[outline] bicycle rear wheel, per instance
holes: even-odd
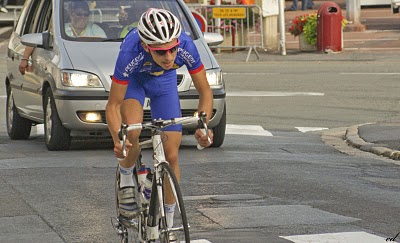
[[[163,181],[162,185],[165,185],[165,181],[168,180],[171,187],[176,204],[173,221],[173,226],[167,226],[167,221],[166,217],[161,217],[159,227],[160,229],[160,239],[161,243],[178,242],[182,242],[190,243],[189,227],[188,223],[182,195],[179,184],[175,175],[170,165],[166,163],[163,163],[158,166],[161,166],[161,177]],[[162,207],[164,207],[164,212],[166,212],[165,203],[164,200]],[[165,195],[165,187],[163,190],[163,195]],[[177,237],[176,241],[171,241],[176,237]]]

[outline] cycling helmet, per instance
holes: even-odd
[[[181,25],[177,17],[167,10],[163,9],[150,8],[146,12],[142,14],[138,24],[138,32],[141,39],[144,43],[149,44],[162,44],[167,43],[180,36],[181,30]]]

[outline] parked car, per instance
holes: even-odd
[[[398,13],[399,13],[400,0],[391,0],[391,6],[392,12],[393,14]]]
[[[122,6],[127,12],[143,12],[150,7],[168,9],[180,18],[184,31],[192,37],[198,49],[207,73],[207,77],[214,94],[214,104],[212,118],[209,125],[214,131],[214,147],[222,146],[225,136],[226,116],[225,91],[224,82],[221,70],[208,46],[220,44],[223,40],[221,35],[213,33],[202,33],[191,13],[182,0],[108,0],[86,1],[90,8],[89,21],[105,31],[106,37],[71,37],[66,33],[71,32],[68,10],[72,0],[26,0],[19,19],[8,44],[6,85],[7,95],[6,117],[8,134],[11,139],[28,139],[32,126],[44,123],[45,144],[49,150],[62,150],[69,149],[71,140],[77,138],[110,138],[105,116],[105,109],[111,84],[111,78],[121,42],[120,33],[124,27],[119,23],[118,14]],[[197,110],[198,96],[185,66],[177,70],[178,79],[177,86],[181,102],[182,116],[191,116]],[[22,76],[18,68],[26,46],[35,47],[31,57],[31,71]],[[148,100],[145,104],[145,120],[151,120]],[[184,126],[184,134],[192,134],[197,126]]]

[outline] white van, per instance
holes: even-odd
[[[149,7],[168,9],[180,19],[185,32],[190,35],[198,49],[207,73],[207,77],[214,94],[213,113],[209,125],[214,130],[214,139],[213,146],[218,147],[224,142],[226,121],[225,88],[221,70],[208,45],[218,44],[223,41],[222,36],[214,33],[202,33],[190,11],[182,0],[99,0],[86,2],[90,8],[89,14],[82,17],[89,18],[89,23],[103,30],[104,36],[71,38],[67,34],[68,10],[72,0],[26,0],[19,19],[9,41],[7,55],[7,72],[5,81],[7,93],[7,131],[11,139],[27,139],[30,135],[31,127],[36,124],[44,123],[45,143],[49,150],[63,150],[69,148],[72,138],[106,138],[110,136],[105,116],[105,109],[111,84],[111,79],[122,39],[121,34],[125,28],[118,17],[121,7],[132,14],[142,13]],[[199,95],[194,87],[186,66],[177,70],[178,79],[177,86],[181,102],[182,116],[192,116],[197,109]],[[19,72],[18,68],[26,46],[36,47],[31,56],[31,70],[23,75]],[[195,132],[196,126],[185,126],[183,133],[188,134]],[[144,120],[151,119],[149,107],[145,106]]]

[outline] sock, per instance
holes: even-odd
[[[175,209],[176,204],[165,204],[166,215],[167,227],[172,228],[173,226],[174,211]]]
[[[131,186],[132,187],[134,186],[133,177],[132,173],[133,175],[134,166],[133,166],[129,168],[125,168],[121,166],[119,166],[120,170],[120,188],[129,187]]]

